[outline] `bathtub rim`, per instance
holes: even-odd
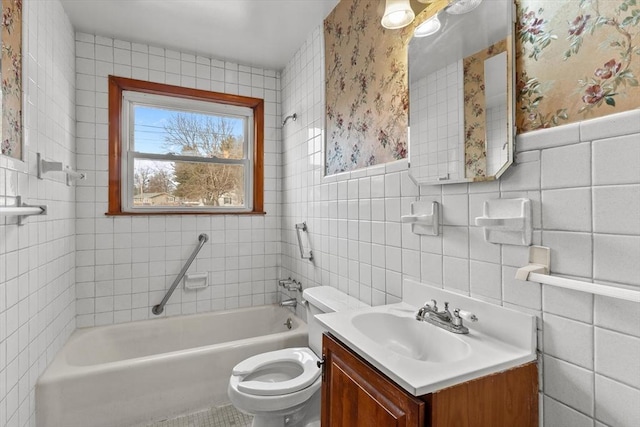
[[[308,324],[294,313],[290,311],[289,315],[297,321],[297,326],[290,330],[238,340],[181,349],[168,352],[88,365],[76,365],[68,363],[67,354],[70,345],[84,338],[85,335],[98,332],[105,329],[124,329],[133,323],[142,324],[150,322],[168,322],[183,317],[211,317],[220,316],[229,312],[241,312],[254,310],[259,307],[278,307],[277,303],[267,305],[224,310],[218,311],[185,315],[169,316],[157,319],[146,319],[134,322],[129,322],[118,324],[76,329],[55,356],[50,364],[37,379],[36,386],[43,385],[60,380],[82,377],[88,373],[107,373],[117,371],[126,367],[136,368],[135,367],[162,360],[168,361],[179,358],[186,353],[193,354],[203,353],[231,347],[236,348],[253,344],[260,344],[268,342],[276,337],[289,337],[293,334],[308,334]]]

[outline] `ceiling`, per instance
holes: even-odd
[[[323,20],[340,0],[60,0],[76,31],[172,49],[263,68],[282,70],[308,36]]]

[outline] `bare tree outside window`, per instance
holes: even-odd
[[[243,141],[233,134],[234,128],[233,123],[228,119],[214,116],[182,113],[177,113],[172,115],[164,128],[166,133],[164,147],[171,152],[177,152],[182,155],[208,158],[235,159],[243,159]],[[226,195],[233,196],[239,205],[244,203],[244,184],[243,167],[236,165],[193,163],[174,163],[174,178],[177,186],[174,194],[182,199],[198,201],[205,205],[219,206],[221,198]]]
[[[201,163],[196,160],[192,162],[140,160],[136,161],[134,172],[134,192],[136,204],[160,204],[201,206],[244,205],[244,169],[241,165],[218,163]],[[199,158],[242,159],[244,155],[243,137],[237,133],[239,120],[203,114],[176,112],[170,115],[163,126],[164,141],[160,144],[163,151],[169,154]]]

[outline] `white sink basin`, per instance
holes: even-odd
[[[469,344],[465,342],[454,334],[433,326],[410,317],[402,316],[387,312],[366,312],[357,314],[351,320],[354,328],[386,349],[399,355],[410,359],[440,363],[455,361],[469,356],[470,352]]]
[[[410,393],[417,396],[437,391],[443,388],[518,366],[536,359],[536,336],[535,317],[406,279],[403,284],[403,303],[316,315],[316,319],[324,328]],[[477,314],[478,322],[466,324],[470,331],[468,335],[455,334],[428,323],[416,320],[415,316],[422,303],[435,298],[439,303],[449,302],[451,308],[460,308]]]

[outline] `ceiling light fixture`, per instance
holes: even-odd
[[[441,27],[441,22],[439,21],[437,13],[425,21],[416,28],[414,32],[414,37],[424,37],[432,35],[436,33]]]
[[[409,0],[386,0],[385,10],[381,22],[382,26],[387,29],[397,29],[402,28],[410,24],[416,16],[411,7]]]
[[[450,0],[449,5],[445,9],[447,13],[454,15],[458,15],[467,13],[473,10],[481,4],[482,0]]]

